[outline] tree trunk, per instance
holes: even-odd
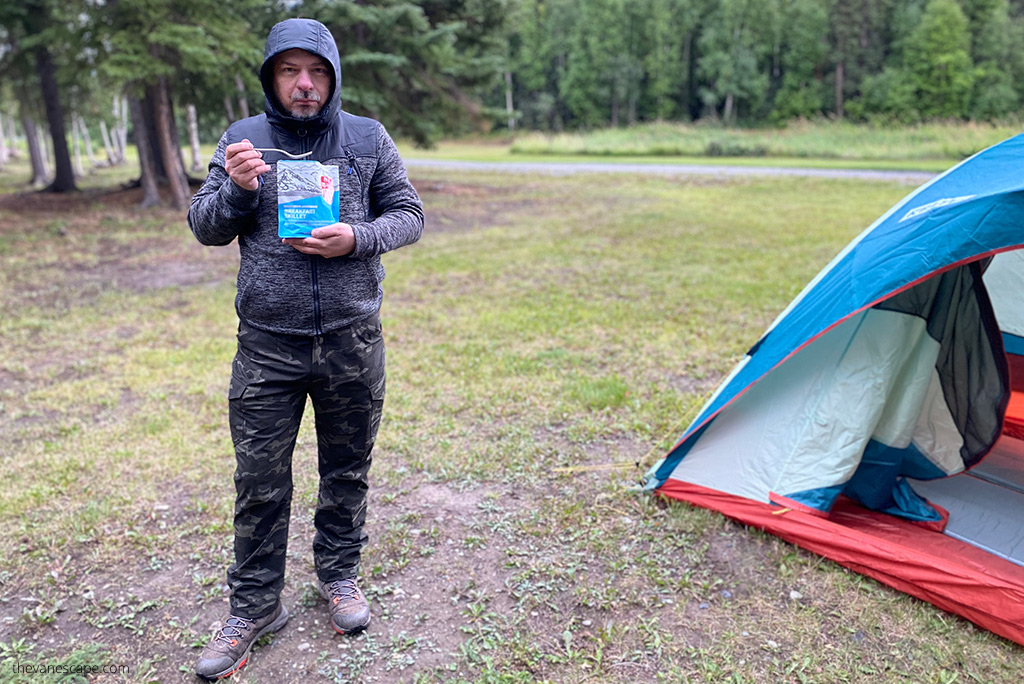
[[[723,109],[723,120],[727,125],[731,125],[733,117],[734,101],[733,93],[729,92],[726,97]]]
[[[684,54],[686,55],[687,65],[686,85],[685,92],[686,105],[691,121],[700,118],[701,108],[697,79],[697,61],[699,57],[697,41],[694,37],[694,32],[690,31],[686,33],[684,40]]]
[[[107,156],[108,165],[112,166],[120,162],[109,131],[104,120],[100,119],[100,130],[102,139]]]
[[[115,95],[113,99],[112,112],[114,119],[114,127],[109,132],[112,152],[113,150],[112,164],[119,164],[126,161],[127,138],[128,121],[130,116],[128,98],[123,95]],[[101,130],[105,125],[101,118]]]
[[[844,76],[845,70],[843,61],[839,61],[836,66],[835,89],[835,114],[837,119],[843,119],[844,115]]]
[[[159,116],[160,102],[166,97],[169,113],[166,119],[169,123],[169,128],[171,139],[171,148],[177,158],[177,166],[184,172],[185,166],[173,110],[173,105],[167,96],[161,94],[161,86],[158,82],[145,88],[145,98],[141,101],[143,114],[146,119],[148,133],[155,166],[157,182],[161,185],[171,183],[167,170],[169,164],[164,158],[164,145],[160,137],[162,127]],[[166,84],[162,87],[166,91]]]
[[[6,164],[9,158],[8,148],[6,143],[6,139],[4,135],[4,119],[2,115],[0,115],[0,170]]]
[[[14,135],[14,115],[7,112],[7,130],[5,131],[0,130],[0,136],[7,136],[7,159],[17,159],[19,155],[17,151],[17,141]]]
[[[516,123],[514,114],[513,99],[513,82],[511,70],[505,70],[505,84],[506,86],[505,93],[507,120],[507,125],[509,132],[514,132]]]
[[[177,125],[177,118],[175,114],[173,101],[170,96],[170,89],[165,85],[169,109],[169,117],[170,127],[173,149],[175,150],[179,166],[187,181],[188,177],[184,170],[185,166],[184,155],[181,141]]]
[[[159,77],[156,88],[157,96],[155,116],[157,129],[157,134],[163,159],[165,174],[168,180],[171,192],[173,206],[180,209],[188,208],[190,197],[188,180],[181,161],[181,152],[180,147],[176,148],[176,133],[170,99],[165,78]]]
[[[146,208],[159,205],[160,200],[156,176],[156,170],[148,133],[146,120],[141,102],[135,97],[129,97],[128,101],[140,166],[140,183],[143,189],[142,207]]]
[[[165,170],[165,165],[160,140],[158,136],[157,109],[157,104],[159,100],[158,88],[155,84],[146,86],[144,98],[140,101],[143,116],[146,122],[146,130],[149,141],[149,145],[153,159],[155,175],[158,184],[163,185],[168,181]]]
[[[55,179],[47,189],[54,192],[67,192],[76,190],[74,173],[68,148],[63,107],[60,98],[56,76],[56,70],[50,52],[44,45],[40,44],[35,47],[36,70],[39,78],[53,145],[55,164]]]
[[[48,172],[40,143],[39,135],[34,121],[28,114],[22,113],[22,125],[26,135],[26,139],[32,171],[32,177],[30,183],[33,187],[40,188],[45,186],[48,180]]]
[[[84,169],[82,163],[80,145],[79,128],[73,115],[72,117],[72,130],[73,150],[74,170],[75,176],[80,178],[84,176]]]
[[[232,100],[229,96],[224,96],[223,102],[227,119],[229,125],[235,122],[236,120],[234,112]]]
[[[37,125],[37,133],[44,160],[48,169],[52,164],[53,157],[52,140],[47,135],[45,127]],[[50,175],[48,171],[47,175]]]
[[[239,94],[238,99],[241,118],[249,118],[250,114],[245,90],[245,86],[240,74],[236,73],[235,80],[236,88]]]
[[[98,166],[97,160],[95,158],[93,151],[91,140],[91,136],[82,116],[77,116],[77,123],[84,142],[84,146],[90,166],[94,168]]]
[[[203,170],[200,152],[200,144],[198,132],[197,116],[195,106],[191,103],[186,106],[187,116],[188,130],[192,160],[190,171],[192,173],[199,173]]]
[[[15,126],[15,117],[13,114],[9,114],[8,119],[8,126],[7,137],[9,153],[9,158],[14,159],[19,158],[19,152],[17,146],[17,140]],[[0,135],[3,135],[3,131],[0,131]]]
[[[117,135],[117,143],[119,147],[119,163],[126,161],[127,137],[128,122],[130,117],[129,108],[129,104],[127,96],[121,94],[120,99],[120,112],[117,119],[119,123],[116,131]],[[115,106],[119,100],[115,99]]]

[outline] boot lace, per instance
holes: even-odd
[[[337,604],[344,600],[358,600],[360,595],[355,579],[350,578],[331,582],[328,586],[328,590],[332,598],[332,603]]]
[[[213,641],[222,641],[231,646],[238,644],[238,638],[243,636],[245,632],[251,631],[252,627],[252,621],[242,618],[234,616],[230,616],[215,636]]]

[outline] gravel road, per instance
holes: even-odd
[[[789,176],[877,180],[919,185],[933,178],[936,174],[930,172],[910,171],[761,167],[693,164],[642,164],[598,162],[563,163],[559,162],[485,162],[409,158],[405,160],[406,167],[427,169],[431,168],[461,171],[492,171],[512,173],[526,173],[558,175],[568,175],[580,173],[617,173],[675,175],[734,176]]]

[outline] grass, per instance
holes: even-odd
[[[735,129],[705,124],[652,123],[623,129],[604,129],[584,134],[527,134],[516,139],[511,148],[514,154],[535,154],[636,155],[712,157],[767,157],[898,162],[938,160],[944,162],[961,159],[1020,132],[1022,126],[1017,122],[1002,124],[974,123],[931,123],[912,126],[860,125],[829,121],[809,122],[804,121],[777,128],[751,129]]]
[[[581,164],[590,162],[661,165],[686,165],[801,168],[941,172],[961,160],[956,158],[922,159],[856,159],[829,157],[741,156],[704,156],[697,152],[679,155],[657,154],[639,151],[610,155],[606,153],[575,152],[555,148],[524,151],[518,148],[519,141],[494,140],[461,140],[443,141],[434,148],[427,150],[415,148],[411,143],[400,141],[399,146],[404,158],[412,160],[436,160],[496,163],[546,163]]]
[[[697,164],[815,168],[904,170],[940,172],[980,150],[1021,132],[1021,124],[936,123],[913,126],[871,126],[822,121],[792,123],[782,128],[736,129],[706,124],[651,123],[625,128],[602,129],[591,132],[550,134],[525,132],[509,136],[442,142],[433,150],[419,150],[408,144],[401,145],[406,158],[460,160],[484,162],[548,162],[577,163],[597,160],[645,164]]]
[[[630,681],[727,682],[1005,682],[1022,678],[1021,649],[945,613],[715,514],[637,494],[634,484],[776,314],[846,242],[909,190],[880,182],[801,179],[534,177],[418,171],[412,176],[427,206],[428,228],[420,244],[386,255],[384,323],[389,355],[389,391],[373,470],[363,582],[376,619],[368,634],[341,640],[325,624],[310,553],[316,493],[315,436],[304,424],[294,458],[295,493],[285,599],[294,617],[279,635],[265,639],[235,681],[535,682]],[[189,670],[213,623],[226,614],[224,571],[230,560],[233,460],[226,422],[226,388],[234,346],[234,248],[201,248],[176,211],[136,211],[137,192],[77,197],[1,197],[0,284],[0,536],[9,552],[0,556],[0,666],[81,660],[131,669],[96,681],[193,681]]]

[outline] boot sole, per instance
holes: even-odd
[[[366,622],[362,625],[354,627],[348,630],[342,630],[335,625],[333,619],[330,620],[332,628],[339,634],[348,636],[356,634],[365,630],[370,625],[370,619],[368,618]]]
[[[337,627],[334,622],[333,617],[329,617],[330,624],[336,633],[343,635],[354,635],[366,629],[369,625],[371,620],[371,616],[368,616],[365,623],[348,630],[343,630]],[[318,588],[318,590],[321,596],[329,602],[330,602],[330,595],[324,591],[322,582]]]
[[[207,681],[215,681],[229,677],[238,671],[247,664],[253,645],[261,638],[267,634],[280,630],[287,622],[290,616],[286,607],[282,606],[282,611],[280,616],[276,620],[259,631],[255,636],[249,646],[237,661],[224,671],[213,675],[202,675],[197,673],[197,676]]]

